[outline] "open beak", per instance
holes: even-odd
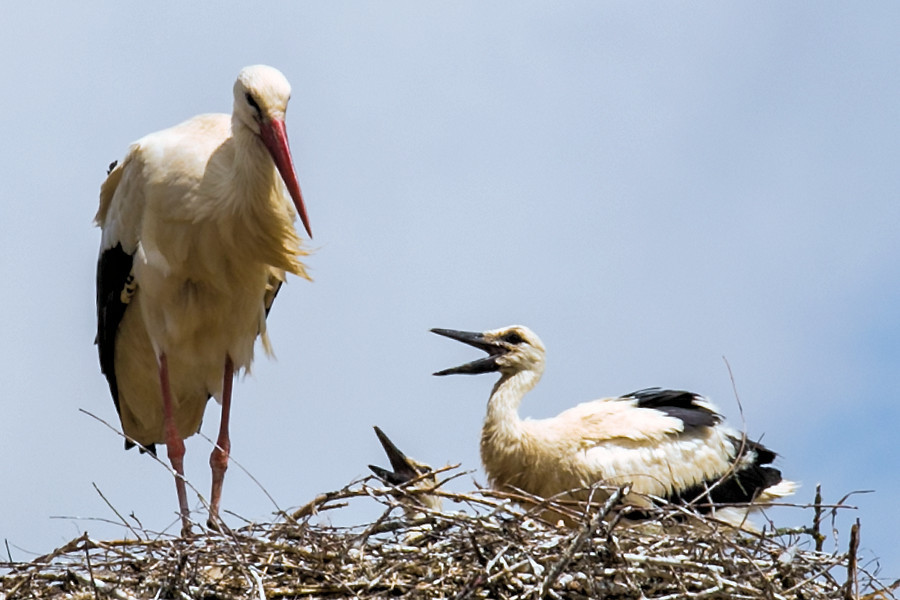
[[[407,482],[421,475],[414,467],[406,455],[401,451],[397,447],[379,427],[375,426],[374,430],[386,453],[390,461],[393,471],[389,471],[383,468],[372,465],[368,466],[378,477],[389,484],[397,486]]]
[[[433,328],[431,332],[462,342],[487,352],[489,356],[452,368],[444,369],[433,374],[439,376],[453,374],[479,374],[498,371],[500,367],[497,362],[497,358],[506,352],[506,348],[495,341],[487,339],[482,333]]]
[[[289,146],[284,121],[276,119],[261,123],[260,134],[263,142],[270,154],[287,188],[306,231],[310,238],[312,238],[311,230],[297,176],[295,171]]]

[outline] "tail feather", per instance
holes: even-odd
[[[690,488],[672,494],[668,499],[673,502],[694,503],[704,512],[708,512],[716,504],[741,504],[746,503],[765,504],[794,493],[797,487],[795,482],[783,479],[781,471],[769,465],[775,460],[777,454],[760,444],[749,440],[733,439],[735,450],[742,453],[733,464],[733,470],[716,480],[703,482]]]

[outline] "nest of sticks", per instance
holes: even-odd
[[[415,480],[403,488],[385,488],[374,477],[356,481],[341,490],[323,494],[291,513],[281,513],[273,523],[251,524],[221,533],[209,531],[187,539],[152,532],[126,523],[134,538],[104,542],[84,535],[29,563],[0,563],[7,572],[0,577],[0,600],[27,598],[105,599],[170,598],[184,599],[401,598],[598,598],[861,599],[892,599],[900,582],[885,587],[858,562],[859,524],[854,525],[844,549],[826,552],[819,526],[844,503],[824,507],[820,501],[797,508],[813,510],[812,526],[754,534],[737,531],[684,507],[662,504],[652,517],[638,526],[624,518],[626,488],[598,488],[604,501],[580,505],[491,490],[463,494],[444,491],[443,484],[462,474],[449,467],[438,471],[438,485],[423,489]],[[327,515],[351,502],[374,502],[381,503],[384,512],[373,522],[350,527],[329,526]],[[539,517],[548,507],[578,524],[569,528],[545,522]],[[427,509],[417,498],[426,493],[442,497],[445,511]]]

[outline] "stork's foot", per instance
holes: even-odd
[[[206,523],[206,525],[209,530],[217,532],[221,534],[230,534],[231,530],[218,515],[213,515],[211,514]]]
[[[184,517],[183,516],[182,521],[181,538],[192,538],[194,535],[192,527],[192,524],[188,518]]]

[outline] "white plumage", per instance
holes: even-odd
[[[136,141],[102,185],[96,223],[103,229],[97,276],[98,342],[102,372],[106,375],[126,436],[153,451],[156,443],[165,443],[175,471],[183,476],[183,439],[198,430],[208,398],[212,395],[224,405],[218,443],[210,459],[213,472],[210,519],[215,524],[230,445],[228,425],[233,374],[252,365],[255,339],[260,336],[267,352],[266,315],[288,271],[304,278],[308,276],[299,258],[305,254],[293,225],[297,212],[309,233],[308,221],[283,124],[291,87],[279,70],[261,65],[242,69],[234,85],[234,114],[204,114]],[[190,528],[183,480],[175,478],[185,532]]]
[[[499,489],[509,486],[546,498],[574,490],[583,490],[598,482],[632,485],[632,502],[647,508],[647,495],[708,506],[712,503],[765,503],[794,492],[795,483],[782,479],[780,472],[769,465],[776,455],[761,445],[742,438],[739,433],[725,426],[713,405],[700,396],[684,391],[649,389],[624,396],[584,402],[549,419],[521,419],[517,411],[524,396],[537,384],[544,370],[545,349],[539,338],[525,326],[513,326],[481,333],[436,329],[431,331],[487,351],[489,356],[436,374],[500,372],[500,377],[491,394],[481,436],[481,458],[492,486]],[[737,514],[721,513],[731,521],[742,521],[747,510]],[[588,492],[582,491],[570,495],[583,500]]]

